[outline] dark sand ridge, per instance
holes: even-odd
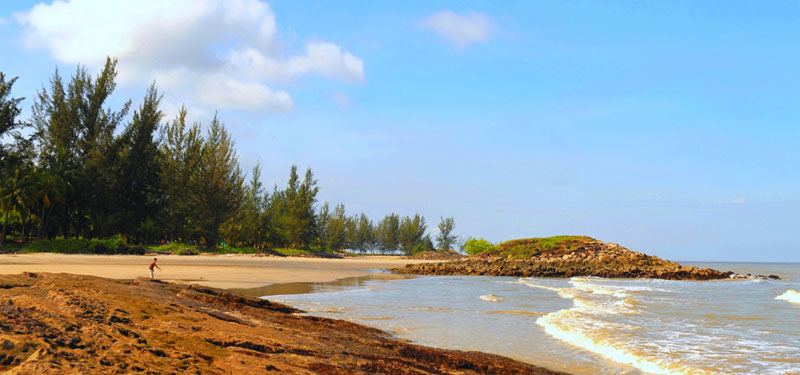
[[[295,309],[261,299],[244,297],[217,289],[199,286],[159,282],[146,279],[120,280],[68,274],[26,273],[0,276],[0,370],[10,374],[110,374],[114,373],[169,374],[248,374],[252,373],[327,374],[557,374],[551,371],[496,355],[429,348],[393,339],[385,332],[345,321],[297,315]]]

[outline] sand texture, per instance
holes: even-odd
[[[400,267],[404,265],[430,261],[386,256],[355,257],[339,259],[284,257],[267,257],[235,254],[237,255],[208,255],[194,256],[156,255],[161,270],[155,270],[155,277],[160,280],[202,285],[220,288],[253,288],[276,283],[309,282],[322,282],[351,277],[363,276],[378,269]],[[149,277],[148,267],[154,256],[120,255],[73,255],[49,254],[0,254],[0,274],[17,274],[23,272],[43,272],[91,275],[116,279],[134,279],[138,277]]]
[[[429,348],[393,339],[386,332],[345,321],[298,315],[296,309],[262,299],[243,297],[218,289],[194,285],[167,283],[147,279],[119,280],[68,274],[28,273],[0,276],[0,372],[11,374],[352,374],[557,374],[548,370],[496,355]]]

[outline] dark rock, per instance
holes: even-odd
[[[574,244],[568,250],[560,249],[556,251],[538,253],[525,259],[517,259],[492,256],[477,256],[444,263],[412,264],[390,270],[395,273],[437,275],[476,275],[568,278],[576,276],[593,276],[611,278],[654,278],[674,280],[702,280],[723,279],[732,277],[733,272],[723,272],[707,268],[686,267],[676,263],[632,251],[616,244],[608,244],[593,240],[582,244]],[[734,275],[733,277],[747,278],[747,276]]]

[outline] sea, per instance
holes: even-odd
[[[443,348],[489,352],[572,374],[800,374],[800,264],[774,263],[684,263],[745,274],[779,275],[783,280],[752,279],[709,281],[676,281],[645,279],[607,279],[591,277],[576,277],[567,279],[469,276],[428,276],[400,278],[380,273],[328,283],[274,286],[261,292],[267,299],[291,305],[313,315],[352,321],[381,329],[418,344]]]

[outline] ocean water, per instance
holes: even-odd
[[[393,332],[397,337],[425,345],[454,349],[485,351],[576,374],[800,374],[800,264],[703,263],[698,265],[744,273],[780,275],[784,280],[679,281],[587,278],[556,279],[497,277],[419,277],[406,279],[362,278],[308,287],[305,294],[272,295],[267,298],[306,310],[309,314],[353,321]]]

